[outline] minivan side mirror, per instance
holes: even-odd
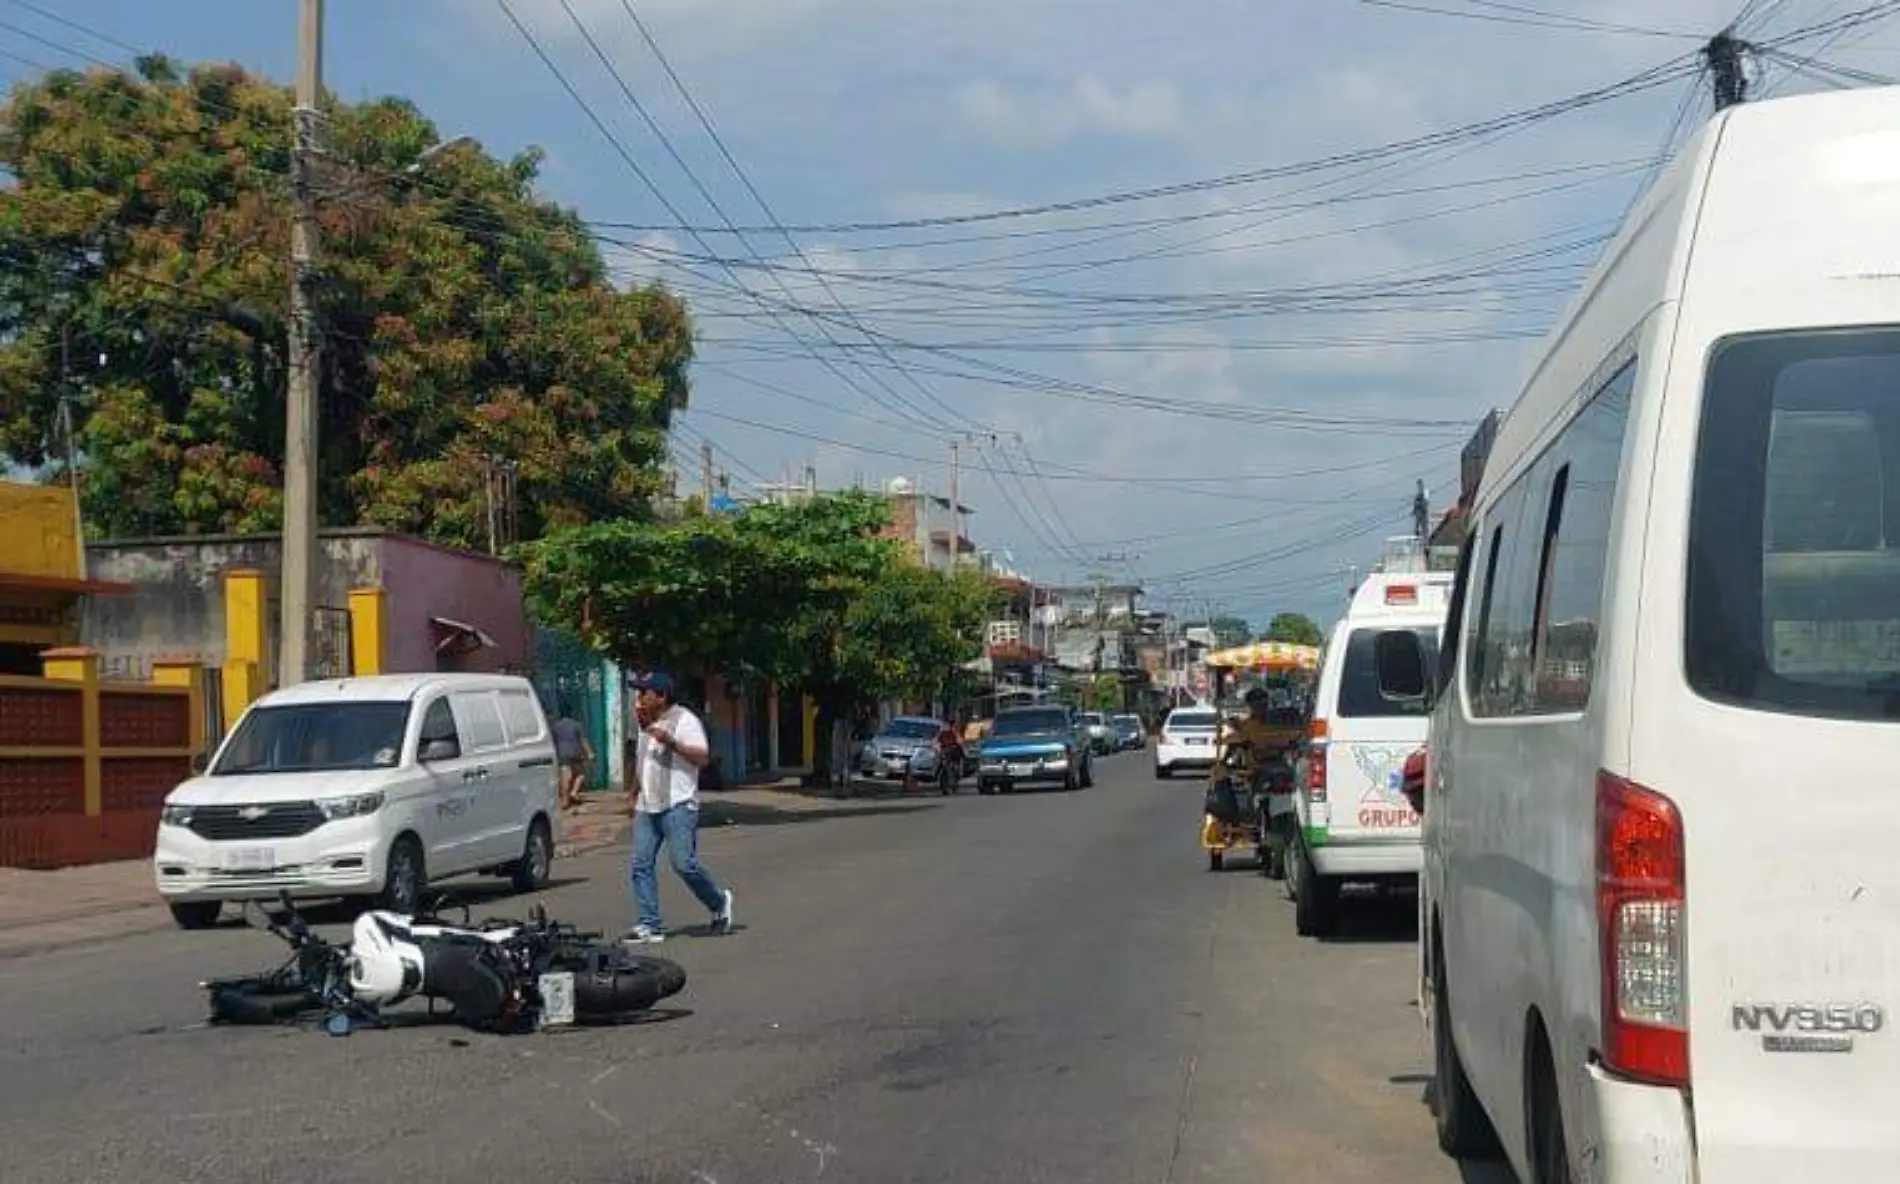
[[[193,775],[204,775],[208,769],[210,762],[210,753],[202,749],[193,754],[190,760],[190,769]]]
[[[423,742],[417,757],[420,762],[427,763],[457,759],[460,754],[457,740],[446,738],[441,738]]]
[[[1382,631],[1375,639],[1374,655],[1380,694],[1391,701],[1430,703],[1430,688],[1424,647],[1416,633],[1408,629]]]

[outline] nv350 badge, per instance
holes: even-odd
[[[1736,1031],[1760,1034],[1762,1050],[1769,1052],[1812,1053],[1852,1053],[1856,1034],[1873,1035],[1884,1027],[1884,1007],[1869,1003],[1844,1004],[1828,1003],[1735,1003],[1731,1009],[1731,1025]]]

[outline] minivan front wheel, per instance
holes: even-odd
[[[390,850],[383,889],[379,897],[379,905],[385,910],[407,916],[414,916],[418,910],[427,883],[422,850],[414,836],[405,835],[397,840]]]

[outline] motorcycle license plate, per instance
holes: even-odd
[[[544,1027],[565,1026],[575,1023],[575,975],[571,972],[555,972],[539,975],[538,988],[541,1001],[540,1025]]]
[[[240,847],[220,851],[221,866],[223,870],[238,872],[271,871],[277,867],[275,849],[268,847]]]

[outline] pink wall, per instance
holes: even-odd
[[[390,635],[389,671],[416,672],[438,669],[435,648],[438,632],[430,626],[430,617],[441,617],[476,626],[491,636],[498,646],[470,652],[453,668],[470,671],[495,671],[511,667],[525,670],[532,660],[532,645],[519,572],[505,563],[485,555],[451,549],[399,536],[382,539],[381,572],[386,595]]]

